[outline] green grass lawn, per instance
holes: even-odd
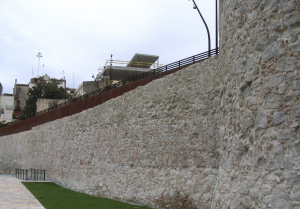
[[[133,205],[113,200],[89,195],[72,191],[68,189],[63,188],[51,182],[38,183],[32,182],[22,182],[23,184],[38,200],[46,209],[148,209],[150,207]]]

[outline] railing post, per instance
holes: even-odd
[[[44,182],[45,180],[45,169],[44,171]]]
[[[167,65],[164,67],[166,68],[165,71],[167,71]]]
[[[180,60],[179,62],[179,68],[180,66]]]

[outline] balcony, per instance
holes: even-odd
[[[14,110],[15,111],[21,111],[21,107],[20,106],[16,106]]]

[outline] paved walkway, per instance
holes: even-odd
[[[27,189],[21,182],[21,180],[14,177],[15,176],[4,175],[0,175],[0,209],[45,209],[33,195]]]

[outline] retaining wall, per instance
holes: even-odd
[[[83,112],[38,126],[29,131],[0,138],[0,168],[2,172],[13,172],[14,167],[31,167],[47,169],[48,177],[68,188],[94,195],[134,202],[146,205],[169,208],[300,208],[300,139],[299,128],[300,106],[299,54],[300,48],[300,19],[298,1],[262,0],[225,0],[220,2],[220,35],[221,51],[219,55],[157,80]]]

